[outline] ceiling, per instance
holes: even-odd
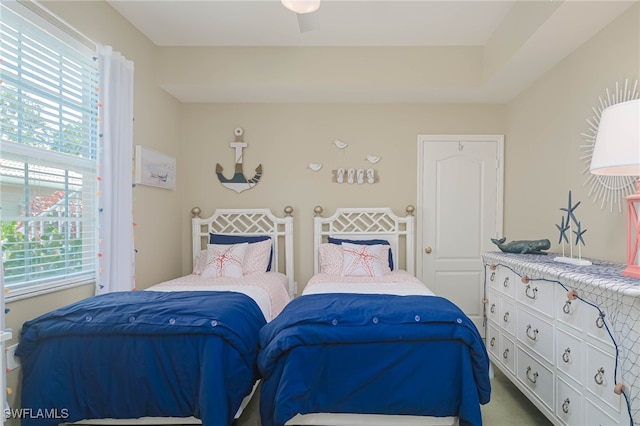
[[[513,1],[351,1],[324,0],[316,13],[319,27],[315,30],[300,34],[295,13],[288,10],[277,0],[246,1],[242,0],[178,1],[135,1],[110,0],[110,4],[153,42],[160,46],[358,46],[483,45],[511,7]]]
[[[316,13],[318,28],[301,34],[295,13],[286,9],[279,0],[233,1],[211,0],[188,1],[156,0],[107,0],[110,5],[155,44],[164,47],[218,47],[225,46],[292,47],[309,47],[424,46],[453,48],[473,46],[484,49],[500,59],[499,63],[484,65],[482,82],[473,88],[432,87],[426,92],[422,86],[426,101],[479,102],[504,102],[512,98],[634,4],[638,0],[546,0],[524,1],[446,0],[383,1],[377,0],[324,0]],[[211,102],[244,100],[216,97],[216,90],[189,89],[185,84],[168,85],[164,88],[183,101]],[[264,88],[257,88],[266,101],[288,101],[279,98],[276,92],[269,95],[268,82]],[[392,101],[413,101],[398,94]],[[303,101],[307,100],[302,90],[296,95]],[[196,98],[195,93],[210,93],[204,98]],[[358,101],[367,101],[367,95],[361,95]],[[371,100],[381,101],[380,96],[371,96]],[[335,101],[342,101],[336,90]],[[488,68],[492,69],[491,76],[486,75]]]

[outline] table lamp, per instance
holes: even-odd
[[[593,151],[590,167],[590,172],[595,175],[612,176],[640,176],[640,98],[611,105],[602,111]],[[627,231],[627,264],[622,273],[625,276],[640,278],[640,223],[638,214],[640,210],[640,179],[638,179],[636,193],[625,197],[628,206]]]

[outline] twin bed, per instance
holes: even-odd
[[[18,353],[23,359],[22,407],[68,408],[66,423],[83,419],[159,417],[196,417],[206,425],[229,425],[246,404],[260,379],[260,409],[262,425],[428,424],[433,425],[481,425],[480,405],[490,400],[489,361],[480,336],[472,322],[450,301],[436,296],[414,276],[413,209],[408,207],[406,217],[398,217],[389,209],[338,209],[333,216],[324,219],[318,206],[314,220],[314,275],[300,297],[290,300],[295,294],[291,208],[287,208],[284,219],[276,218],[267,210],[219,210],[209,219],[199,219],[199,209],[193,209],[194,274],[150,287],[148,291],[98,296],[61,309],[25,324]],[[273,272],[246,274],[233,270],[239,258],[252,259],[251,266],[260,270],[265,261],[264,235],[273,248],[268,263]],[[37,419],[22,425],[56,424],[61,421]],[[230,263],[226,272],[237,277],[220,277],[225,262]]]
[[[132,419],[145,418],[145,422],[174,424],[200,419],[204,425],[227,426],[239,415],[255,389],[259,376],[256,366],[259,330],[280,312],[294,293],[293,256],[293,224],[292,209],[287,207],[283,218],[274,216],[268,209],[218,210],[210,217],[202,219],[199,207],[192,210],[194,273],[150,287],[144,291],[110,293],[89,298],[51,312],[24,324],[16,354],[21,358],[22,370],[21,406],[43,414],[22,419],[22,426],[45,425],[99,419]]]
[[[480,405],[488,402],[490,397],[489,362],[482,339],[472,321],[449,300],[436,296],[414,276],[413,207],[408,207],[406,217],[398,217],[389,208],[339,209],[330,217],[322,218],[322,208],[316,207],[314,222],[314,274],[301,295],[287,305],[280,315],[261,330],[258,363],[262,378],[260,407],[263,426],[282,425],[482,425]],[[404,268],[398,268],[398,260],[404,257]]]

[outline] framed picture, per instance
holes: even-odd
[[[137,145],[135,151],[135,173],[134,180],[136,184],[141,184],[159,187],[169,189],[175,189],[176,179],[176,159],[143,146]]]

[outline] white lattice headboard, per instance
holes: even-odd
[[[210,233],[233,235],[254,236],[270,236],[273,246],[273,253],[271,270],[280,272],[286,275],[288,279],[289,293],[293,298],[297,290],[294,278],[293,218],[292,213],[294,208],[287,206],[284,210],[285,217],[277,217],[268,209],[216,209],[212,216],[204,219],[200,218],[201,208],[195,207],[191,210],[192,216],[192,237],[193,263],[195,267],[195,258],[199,251],[206,248],[209,241]],[[283,262],[279,261],[284,258]]]
[[[415,208],[411,205],[406,208],[407,215],[403,217],[398,216],[389,208],[338,208],[334,214],[326,219],[322,217],[323,208],[319,206],[314,208],[314,274],[319,273],[319,248],[320,244],[327,241],[327,237],[331,237],[351,239],[385,239],[390,242],[394,263],[397,268],[403,269],[413,275],[415,274],[414,215]],[[400,261],[400,251],[404,251],[404,266]]]

